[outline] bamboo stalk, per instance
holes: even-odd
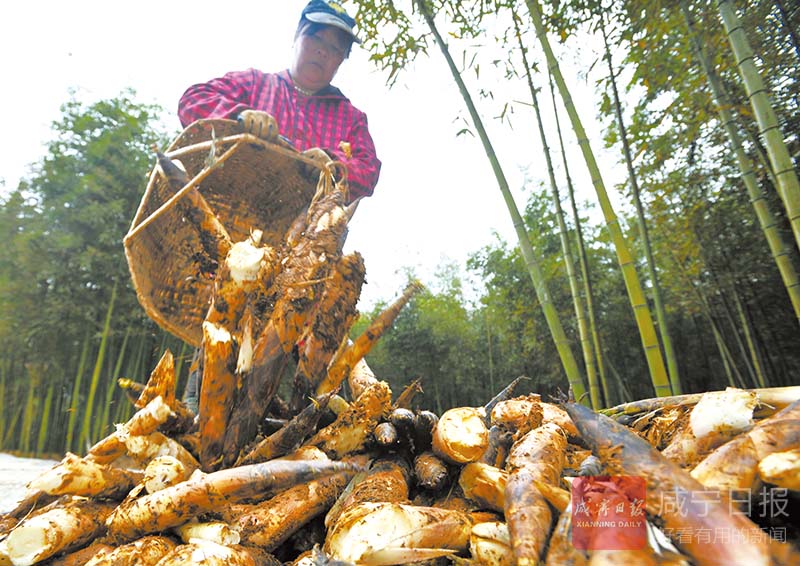
[[[620,415],[632,415],[652,411],[673,405],[692,405],[697,403],[703,394],[697,393],[670,397],[646,399],[619,405],[600,411],[600,413],[613,417]],[[757,394],[761,405],[767,406],[774,410],[783,408],[800,398],[800,386],[783,387],[762,389],[748,389],[744,390]]]
[[[798,246],[800,246],[800,183],[791,157],[784,141],[784,137],[768,95],[768,91],[754,63],[754,55],[738,16],[728,0],[717,0],[718,9],[733,52],[741,76],[759,127],[759,134],[764,140],[777,183],[777,188],[782,200]]]
[[[64,451],[68,452],[73,450],[74,431],[78,416],[78,410],[80,403],[80,391],[90,346],[90,334],[87,332],[85,336],[75,376],[73,380],[73,385],[70,398],[70,405],[67,410],[68,414],[67,428],[65,438]]]
[[[700,306],[700,310],[706,320],[711,328],[725,371],[730,386],[744,388],[744,382],[727,345],[724,340],[722,333],[713,315],[710,304],[705,295],[688,275],[684,266],[676,257],[675,259],[673,251],[673,258],[681,276],[686,283],[692,290],[696,297]]]
[[[736,127],[734,117],[730,111],[731,103],[720,78],[704,49],[695,27],[692,14],[684,0],[681,6],[688,29],[694,52],[705,73],[721,121],[735,155],[741,175],[757,218],[792,304],[796,317],[800,323],[800,279],[790,257],[790,249],[778,229],[777,220],[769,208],[765,195],[757,181],[752,161],[744,150],[741,139]]]
[[[627,245],[616,215],[605,188],[604,182],[584,129],[546,35],[540,6],[538,0],[526,0],[538,38],[547,57],[548,65],[560,92],[591,176],[606,223],[607,228],[614,244],[617,256],[636,321],[649,369],[652,383],[657,396],[666,396],[671,394],[671,388],[661,354],[653,322],[642,287],[635,268],[635,261]]]
[[[778,10],[780,15],[782,27],[785,28],[789,36],[797,58],[800,62],[800,40],[796,29],[792,27],[790,18],[785,6],[783,0],[773,0]],[[795,14],[796,12],[796,6],[795,8]]]
[[[609,79],[612,89],[615,113],[632,192],[636,211],[636,216],[643,243],[647,266],[652,286],[652,293],[659,333],[665,354],[672,393],[676,395],[682,394],[682,389],[677,358],[675,354],[668,326],[657,268],[652,249],[648,226],[641,200],[639,185],[635,171],[619,96],[605,24],[605,15],[601,12],[599,19],[605,50],[605,56],[609,72]]]
[[[543,311],[545,318],[570,386],[578,399],[582,399],[586,391],[580,371],[551,298],[547,283],[530,241],[525,224],[512,195],[507,180],[470,94],[450,54],[447,46],[438,30],[425,0],[415,0],[431,31],[434,35],[465,103],[491,165],[514,226],[521,252]]]
[[[515,33],[519,43],[524,67],[536,117],[539,132],[548,172],[553,203],[559,228],[559,235],[577,322],[581,347],[588,381],[591,404],[594,409],[598,409],[604,406],[597,375],[594,352],[590,339],[586,315],[577,280],[568,233],[560,200],[559,191],[555,176],[552,160],[543,124],[536,91],[532,81],[530,67],[528,62],[519,27],[519,18],[515,13],[514,18]]]
[[[746,315],[738,292],[735,285],[733,286],[732,293],[736,310],[740,323],[749,355],[752,362],[752,366],[755,373],[758,387],[765,388],[768,386],[765,372],[756,348],[750,322]]]
[[[9,422],[9,425],[4,438],[3,442],[4,446],[10,446],[11,440],[16,430],[17,424],[21,425],[21,419],[25,405],[20,403],[17,407],[12,418]],[[18,385],[17,390],[20,386]],[[18,444],[15,446],[19,446]]]
[[[22,426],[20,436],[20,448],[23,454],[31,454],[31,439],[35,416],[38,412],[39,402],[39,392],[47,364],[42,362],[30,362],[25,364],[28,376],[27,382],[28,388],[24,411],[22,421]]]
[[[127,346],[132,328],[130,324],[127,328],[118,352],[112,375],[112,380],[108,380],[106,392],[101,417],[96,421],[93,433],[93,438],[101,438],[106,432],[108,425],[111,407],[113,404],[113,398],[116,390],[113,379],[115,379],[120,375],[123,361],[127,352],[126,351]]]
[[[699,245],[700,256],[708,267],[709,274],[715,285],[720,290],[718,302],[721,306],[722,318],[727,321],[736,346],[740,354],[749,378],[754,386],[759,386],[756,372],[754,368],[754,362],[749,355],[735,319],[727,299],[728,294],[736,294],[736,284],[727,273],[730,264],[724,264],[716,269],[713,261],[708,258],[704,245]],[[738,386],[743,388],[748,386],[735,364],[732,355],[730,361],[736,368],[735,372],[739,380]],[[722,293],[726,286],[730,289],[730,293]],[[721,272],[723,281],[720,281],[717,271]],[[701,239],[698,234],[698,241]]]
[[[575,227],[579,260],[580,264],[586,302],[586,307],[593,348],[604,399],[606,404],[611,404],[610,389],[606,375],[603,351],[600,345],[600,340],[594,305],[594,297],[580,216],[577,207],[574,190],[560,125],[559,114],[556,102],[555,91],[551,74],[548,71],[548,79],[554,115],[562,160]]]
[[[79,446],[85,443],[89,443],[93,440],[91,437],[91,427],[94,408],[94,402],[101,374],[110,333],[112,315],[117,295],[117,283],[115,282],[111,292],[111,296],[107,310],[102,332],[100,343],[90,383],[90,387],[86,402],[83,408],[83,421],[78,442]]]
[[[7,420],[6,397],[6,383],[7,369],[8,365],[4,362],[0,366],[0,450],[7,448],[4,441],[5,429]]]
[[[736,365],[732,355],[720,331],[716,322],[709,316],[714,337],[728,380],[729,386],[742,388],[745,387],[743,378]]]

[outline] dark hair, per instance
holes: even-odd
[[[294,37],[295,41],[303,35],[308,36],[314,35],[319,31],[327,27],[332,27],[325,24],[317,23],[302,19],[298,26]],[[351,37],[345,50],[345,58],[348,58],[350,54],[353,42]]]

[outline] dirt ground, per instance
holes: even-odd
[[[21,458],[5,453],[0,453],[0,514],[5,513],[13,509],[24,497],[26,484],[48,469],[55,465],[58,461],[38,459]]]

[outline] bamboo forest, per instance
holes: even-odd
[[[352,0],[343,4],[356,15],[365,51],[390,90],[402,79],[412,86],[415,60],[440,58],[452,76],[453,91],[430,96],[447,96],[464,129],[457,134],[484,150],[499,192],[489,186],[486,198],[504,200],[516,238],[499,238],[473,250],[465,263],[445,262],[403,309],[367,357],[371,368],[397,392],[418,379],[423,392],[414,403],[440,414],[452,406],[479,406],[518,376],[526,376],[519,388],[552,399],[569,393],[595,410],[646,398],[737,388],[767,388],[800,385],[800,5],[788,0],[419,0],[395,1]],[[154,159],[151,146],[165,147],[177,133],[163,128],[164,108],[140,102],[133,89],[94,103],[66,100],[41,160],[0,196],[0,451],[39,456],[80,453],[134,413],[123,378],[143,383],[167,348],[174,354],[181,392],[195,349],[159,328],[139,306],[122,246]],[[511,188],[497,136],[522,136],[537,140],[535,163],[521,201]],[[593,113],[573,104],[574,85],[583,78],[566,71],[562,53],[589,43],[597,49],[577,63],[592,77]],[[395,297],[362,309],[352,333],[355,338]],[[610,177],[602,155],[613,154],[623,178]],[[586,134],[597,121],[603,139]],[[592,186],[576,186],[576,179],[586,177]],[[443,211],[441,223],[457,222]]]

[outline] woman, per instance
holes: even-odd
[[[381,163],[376,155],[374,144],[369,132],[366,115],[352,105],[345,95],[331,83],[342,62],[348,57],[353,43],[359,41],[353,30],[355,22],[336,1],[312,0],[303,10],[295,36],[293,61],[290,69],[276,73],[265,73],[255,69],[228,73],[222,77],[190,87],[181,98],[178,113],[183,127],[200,118],[234,118],[240,121],[244,130],[267,140],[274,140],[280,134],[297,149],[318,160],[325,161],[332,159],[342,162],[347,168],[351,201],[372,194],[379,177]]]

